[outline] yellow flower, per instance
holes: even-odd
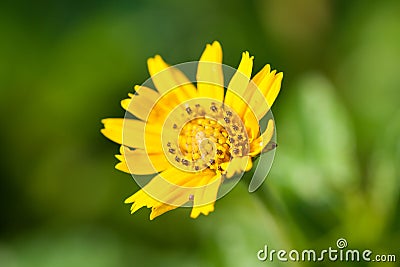
[[[271,70],[268,64],[251,79],[253,59],[248,52],[244,52],[238,68],[233,73],[225,91],[224,76],[228,66],[222,65],[222,50],[220,44],[216,41],[207,45],[198,63],[190,63],[186,69],[196,69],[195,81],[190,81],[187,75],[180,69],[180,65],[171,67],[158,55],[148,60],[148,67],[151,78],[148,83],[135,87],[135,94],[129,94],[129,98],[122,101],[121,105],[126,111],[126,118],[104,119],[102,133],[111,140],[121,144],[120,155],[115,156],[121,161],[116,165],[117,169],[131,174],[143,188],[125,200],[125,203],[132,203],[131,209],[132,213],[145,206],[152,209],[150,220],[168,211],[181,206],[192,206],[190,217],[197,218],[200,213],[207,215],[214,210],[214,204],[218,196],[221,185],[226,181],[230,181],[252,168],[252,158],[264,151],[274,135],[274,121],[269,119],[264,133],[260,132],[259,122],[268,113],[280,90],[283,74]],[[143,175],[156,175],[148,181],[144,181]]]

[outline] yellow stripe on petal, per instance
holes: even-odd
[[[242,116],[247,108],[247,103],[242,99],[247,88],[250,80],[253,64],[253,55],[251,58],[248,52],[244,52],[240,63],[238,69],[232,78],[228,86],[228,89],[224,101],[224,103],[232,108],[241,116]]]
[[[259,154],[271,140],[273,136],[274,132],[274,122],[271,118],[268,122],[267,128],[266,129],[262,135],[251,143],[250,146],[250,151],[249,155],[253,157]]]
[[[207,44],[207,45],[199,61],[196,78],[197,80],[197,87],[199,96],[202,97],[214,99],[221,102],[223,101],[224,93],[224,82],[222,68],[222,49],[220,43],[214,40],[213,44]]]

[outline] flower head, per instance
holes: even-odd
[[[152,209],[150,219],[181,206],[192,206],[191,217],[196,218],[201,213],[205,215],[214,210],[214,204],[221,190],[221,184],[236,179],[252,168],[252,158],[275,145],[270,142],[274,134],[274,123],[271,117],[262,133],[258,123],[269,114],[270,108],[279,92],[283,74],[272,71],[268,64],[251,79],[253,59],[248,52],[244,52],[237,71],[222,64],[222,50],[220,44],[216,41],[205,49],[199,61],[171,67],[158,55],[148,60],[148,67],[151,77],[147,83],[135,87],[135,94],[129,94],[129,98],[122,101],[121,105],[126,111],[125,118],[103,120],[104,127],[101,131],[106,137],[120,144],[120,155],[115,156],[121,161],[116,165],[117,169],[131,174],[143,188],[125,200],[126,203],[132,203],[131,209],[132,213],[145,206]],[[183,69],[192,70],[195,79],[190,80]],[[226,87],[224,78],[231,76]],[[150,179],[144,175],[153,175]]]

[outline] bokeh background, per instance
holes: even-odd
[[[287,266],[279,262],[259,262],[255,254],[267,244],[271,249],[323,249],[335,246],[337,238],[346,238],[350,248],[370,249],[376,254],[395,254],[399,263],[400,220],[400,78],[398,65],[400,61],[400,1],[395,1],[262,0],[142,1],[4,1],[0,5],[0,121],[1,175],[0,198],[0,267],[117,266],[272,266]],[[114,169],[118,147],[99,133],[102,118],[124,116],[119,104],[135,84],[140,84],[148,78],[146,63],[148,57],[159,53],[171,64],[197,60],[206,44],[218,39],[223,47],[225,64],[237,67],[243,50],[255,55],[254,74],[267,62],[284,74],[283,88],[273,108],[276,121],[279,145],[271,172],[261,188],[251,195],[247,191],[248,181],[244,181],[217,203],[215,213],[191,220],[188,209],[178,209],[149,222],[149,209],[142,209],[132,216],[123,200],[138,189],[131,177]],[[314,263],[298,262],[292,266],[340,266],[345,263]],[[359,266],[399,266],[394,263],[359,263]]]

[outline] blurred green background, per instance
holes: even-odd
[[[331,1],[325,0],[177,1],[43,1],[3,1],[0,5],[0,119],[2,123],[0,134],[1,155],[0,218],[0,267],[52,266],[287,266],[280,262],[259,262],[255,254],[266,244],[272,249],[324,249],[335,245],[338,238],[346,238],[350,248],[370,249],[376,254],[396,254],[399,263],[400,220],[400,76],[397,71],[400,60],[400,1]],[[206,44],[218,39],[223,47],[225,64],[237,67],[243,50],[255,55],[254,74],[267,62],[284,74],[283,88],[273,108],[276,121],[279,145],[271,172],[261,189],[249,195],[246,180],[217,203],[215,213],[191,220],[188,209],[178,209],[149,222],[149,210],[144,208],[132,216],[123,200],[138,189],[131,177],[114,169],[118,147],[100,134],[101,118],[124,116],[119,104],[135,84],[142,84],[148,77],[145,59],[159,53],[171,64],[197,60]],[[314,263],[298,262],[294,266],[340,266],[345,263]],[[358,266],[399,266],[393,263],[371,263]]]

